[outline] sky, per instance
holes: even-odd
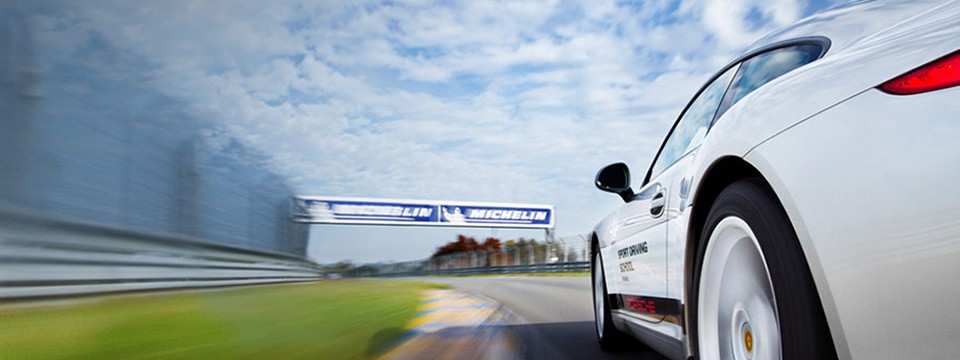
[[[644,174],[667,131],[691,95],[708,77],[765,33],[835,4],[831,0],[615,1],[305,1],[255,2],[174,0],[145,4],[138,2],[96,2],[84,10],[97,20],[89,25],[110,29],[107,39],[152,62],[151,84],[168,95],[187,100],[194,112],[220,119],[226,131],[264,152],[273,168],[305,195],[552,204],[557,208],[556,236],[569,240],[590,232],[597,221],[623,203],[618,196],[594,189],[594,173],[608,163],[626,162],[636,174]],[[357,262],[402,261],[428,257],[435,249],[461,233],[480,238],[495,236],[505,240],[522,236],[543,239],[543,231],[324,226],[313,226],[308,256],[322,263],[348,259]]]

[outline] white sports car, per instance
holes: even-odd
[[[628,334],[672,359],[960,359],[960,312],[954,308],[960,297],[960,1],[859,1],[809,17],[763,38],[740,57],[719,70],[694,96],[671,129],[636,192],[632,189],[629,169],[623,162],[607,166],[597,174],[596,187],[619,194],[626,203],[599,223],[593,235],[592,274],[597,337],[604,350],[619,346]]]

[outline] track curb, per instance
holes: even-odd
[[[383,355],[379,359],[444,359],[448,358],[467,359],[513,359],[520,358],[519,344],[506,327],[514,320],[513,314],[497,302],[487,297],[451,289],[433,289],[424,292],[417,310],[417,316],[407,324],[405,334],[401,336],[402,342],[394,348]]]

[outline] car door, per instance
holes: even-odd
[[[634,197],[620,209],[615,221],[611,227],[612,231],[607,261],[609,270],[607,274],[616,274],[612,276],[620,308],[629,311],[632,298],[639,294],[646,294],[650,296],[662,296],[666,294],[665,261],[665,245],[666,227],[662,216],[665,203],[665,193],[663,187],[654,182],[642,187]],[[639,315],[654,315],[642,311]]]
[[[647,174],[646,181],[635,198],[624,206],[620,213],[617,233],[611,251],[618,265],[613,269],[618,271],[615,279],[619,293],[620,309],[641,319],[659,322],[667,318],[679,321],[679,301],[668,299],[668,251],[667,222],[679,215],[675,209],[684,208],[675,204],[668,207],[669,203],[688,197],[690,165],[696,155],[696,151],[706,135],[718,107],[736,69],[731,67],[710,81],[689,104],[667,137]]]

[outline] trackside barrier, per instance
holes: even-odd
[[[0,300],[161,289],[210,287],[314,280],[321,277],[321,270],[317,265],[304,259],[286,254],[261,251],[204,242],[194,239],[166,236],[30,216],[0,210]]]
[[[388,276],[446,275],[469,274],[501,274],[547,272],[589,271],[588,255],[590,243],[588,234],[577,235],[557,238],[552,241],[540,243],[525,239],[508,241],[498,248],[478,248],[471,251],[458,252],[412,261],[366,264],[341,274],[354,277],[371,276],[383,277]]]
[[[575,262],[536,264],[504,266],[488,266],[465,268],[437,269],[438,270],[422,270],[380,274],[352,274],[359,276],[394,277],[403,276],[435,276],[458,275],[491,274],[543,273],[571,272],[586,271],[590,270],[590,262],[586,261]]]

